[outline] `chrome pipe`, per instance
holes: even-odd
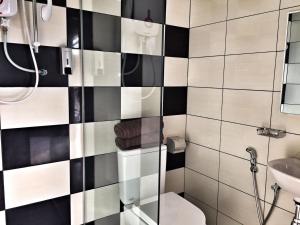
[[[292,222],[292,225],[300,225],[300,203],[295,201],[296,207],[295,214],[294,218]]]
[[[33,44],[34,52],[37,53],[39,52],[39,48],[40,44],[38,40],[39,39],[38,32],[37,13],[37,4],[36,0],[32,0],[32,9],[33,25]]]

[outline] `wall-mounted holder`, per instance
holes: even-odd
[[[286,131],[269,128],[263,127],[262,128],[258,128],[257,130],[257,134],[263,136],[265,136],[275,138],[282,138],[286,136]]]
[[[72,50],[71,48],[67,48],[63,47],[60,49],[61,61],[61,74],[64,75],[71,75],[72,73],[73,64],[72,59]]]

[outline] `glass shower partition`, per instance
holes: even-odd
[[[79,112],[82,128],[83,156],[82,167],[83,191],[82,201],[84,206],[82,222],[86,224],[116,225],[120,224],[127,225],[159,224],[160,169],[165,171],[165,162],[161,165],[161,157],[165,158],[164,154],[161,154],[162,132],[162,93],[164,64],[163,51],[164,29],[163,25],[165,10],[164,4],[157,6],[157,1],[113,0],[81,0],[80,12],[81,32],[80,36],[82,85],[76,94],[81,95],[81,100],[78,104],[82,110]]]

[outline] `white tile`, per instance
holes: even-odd
[[[70,124],[69,126],[69,130],[70,148],[70,159],[80,158],[83,157],[84,153],[83,144],[83,128],[82,124]]]
[[[220,135],[220,126],[221,122],[217,120],[208,119],[199,117],[192,116],[188,116],[187,119],[187,128],[186,135],[187,133],[186,139],[194,143],[198,144],[211,148],[215,149],[219,149]]]
[[[81,193],[72,194],[70,199],[71,203],[70,202],[71,208],[71,225],[80,225],[84,223],[83,219],[84,217],[84,206],[83,208],[84,202],[84,194],[83,192],[79,192]]]
[[[4,171],[4,178],[5,198],[6,208],[12,208],[32,203],[50,199],[70,194],[70,170],[69,161],[64,161],[62,162],[54,163],[18,169],[12,170]]]
[[[217,119],[221,119],[221,115],[222,93],[222,89],[200,88],[195,88],[189,87],[188,90],[187,109],[187,113],[193,115],[201,116],[211,118]]]
[[[227,1],[225,0],[209,0],[211,1],[203,0],[191,0],[191,27],[198,26],[206,24],[213,23],[226,20],[227,8]]]
[[[121,49],[123,53],[147,54],[148,55],[161,55],[162,51],[162,25],[154,23],[146,23],[143,21],[134,20],[122,18],[121,25],[121,38]]]
[[[165,57],[164,76],[164,86],[187,86],[188,60],[187,58],[168,57]]]
[[[246,159],[249,159],[250,156],[248,152],[246,152],[246,148],[250,146],[255,148],[257,152],[257,159],[259,163],[267,164],[268,146],[269,138],[267,137],[257,135],[257,128],[243,125],[236,124],[225,122],[222,123],[221,144],[221,151]]]
[[[294,213],[291,213],[276,207],[275,207],[273,212],[268,221],[266,224],[269,225],[290,225],[293,220],[294,216]],[[270,204],[266,204],[266,211],[267,213],[271,206]]]
[[[205,175],[215,179],[218,179],[219,164],[219,152],[214,150],[210,149],[190,143],[189,143],[186,150],[186,167],[199,172]]]
[[[81,50],[77,49],[72,49],[72,58],[73,62],[72,67],[73,65],[72,71],[72,75],[68,76],[69,86],[82,86],[83,84],[83,76],[82,72],[81,57]]]
[[[119,188],[119,184],[116,184],[112,185],[96,189],[87,191],[85,193],[85,222],[89,222],[121,212],[120,211],[120,201]]]
[[[84,148],[85,156],[91,156],[115,152],[117,149],[115,142],[115,138],[116,136],[114,130],[114,126],[120,121],[108,121],[104,122],[84,123]]]
[[[223,119],[227,121],[240,123],[250,125],[261,127],[262,126],[269,126],[270,121],[272,96],[272,92],[255,91],[233,90],[224,90],[223,97]]]
[[[66,22],[66,8],[63,7],[53,6],[52,11],[52,16],[48,22],[44,22],[40,16],[38,16],[39,41],[41,45],[58,47],[59,46],[66,46],[67,31],[66,30],[67,27]],[[21,21],[20,13],[18,13],[16,17],[12,17],[8,34],[8,42],[19,43],[28,43],[25,37],[24,33],[23,24]],[[28,24],[32,27],[32,3],[26,1],[26,9],[28,13],[30,20]],[[37,4],[38,11],[40,11],[42,4]],[[0,31],[1,36],[0,41],[2,41],[2,31]]]
[[[242,224],[236,221],[235,221],[221,213],[218,213],[217,225],[242,225]]]
[[[0,211],[0,224],[2,225],[6,225],[5,211]]]
[[[275,51],[276,49],[277,26],[278,18],[278,12],[273,12],[247,17],[241,19],[233,20],[228,21],[226,53],[227,54],[245,53],[256,52]]]
[[[224,183],[249,194],[254,196],[254,192],[252,184],[252,174],[250,170],[250,161],[242,159],[222,153],[221,152],[220,159],[220,165],[219,180]],[[258,190],[260,198],[264,200],[265,190],[266,170],[266,166],[261,165],[257,165],[258,171],[256,174]]]
[[[200,87],[209,87],[222,88],[223,78],[224,60],[224,56],[216,56],[218,57],[196,58],[189,59],[189,65],[188,84],[189,86]]]
[[[121,118],[124,119],[135,118],[143,116],[143,117],[158,116],[160,115],[160,92],[161,88],[159,87],[122,87],[121,90]]]
[[[292,133],[299,134],[300,134],[300,124],[299,115],[297,115],[282,113],[280,111],[281,97],[281,93],[274,93],[273,97],[273,101],[272,118],[272,128],[276,129],[285,130]]]
[[[279,192],[278,198],[276,203],[276,207],[277,206],[288,211],[293,212],[295,211],[295,207],[294,198],[293,194],[290,193],[282,189]],[[273,201],[274,195],[274,191],[270,187],[276,183],[276,181],[268,169],[267,177],[266,190],[266,197],[265,201],[271,204]]]
[[[121,57],[120,53],[112,53],[108,52],[94,51],[84,50],[83,53],[84,75],[84,86],[120,86],[121,80]]]
[[[218,182],[214,180],[200,174],[188,169],[185,169],[185,192],[192,197],[214,208],[218,207],[217,206],[217,198],[218,186]]]
[[[101,13],[118,16],[121,16],[121,1],[119,0],[85,0],[83,1],[82,2],[82,9],[84,10]],[[66,3],[67,3],[67,7],[80,9],[80,0],[67,0]]]
[[[259,225],[258,218],[256,212],[255,199],[251,196],[239,191],[222,184],[220,184],[219,189],[220,187],[219,194],[219,211],[231,217],[243,224]]]
[[[225,47],[225,42],[226,22],[221,22],[223,23],[219,23],[211,25],[200,27],[190,29],[190,34],[189,55],[191,57],[214,56],[219,55],[224,55]]]
[[[190,0],[167,0],[166,7],[166,24],[171,25],[182,27],[189,27],[190,7]]]
[[[166,172],[166,180],[165,192],[169,192],[182,193],[184,192],[184,168],[181,168],[172,170]]]
[[[240,55],[226,56],[225,59],[226,65],[225,63],[224,88],[242,89],[263,90],[273,90],[273,83],[275,63],[275,59],[276,53],[272,52],[273,53],[268,53],[250,54]]]
[[[170,137],[177,136],[185,138],[186,119],[186,115],[176,115],[172,116],[165,116],[163,117],[164,125],[163,129],[164,139],[165,137],[164,143],[166,143],[167,136],[168,137]]]
[[[31,127],[48,125],[67,124],[69,123],[69,117],[68,88],[49,88],[39,87],[34,93],[31,98],[24,102],[18,104],[10,105],[0,105],[1,119],[1,128],[4,129],[12,128]],[[0,99],[13,99],[18,96],[22,96],[24,93],[28,91],[28,88],[0,88]]]
[[[185,195],[185,199],[192,203],[196,206],[205,214],[206,220],[206,225],[216,225],[217,214],[217,210],[201,202],[186,194]]]
[[[300,6],[300,0],[282,0],[281,3],[281,8],[285,8],[289,7]]]
[[[228,3],[228,17],[229,19],[246,16],[255,14],[262,13],[279,9],[279,0],[266,0],[262,1],[258,0],[229,0]]]

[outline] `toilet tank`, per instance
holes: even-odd
[[[120,198],[122,202],[126,205],[149,200],[157,198],[158,193],[159,177],[159,147],[154,147],[150,148],[129,150],[125,151],[118,149],[118,168],[119,178]],[[161,157],[160,192],[163,193],[165,188],[166,160],[167,149],[165,145],[161,145]]]

